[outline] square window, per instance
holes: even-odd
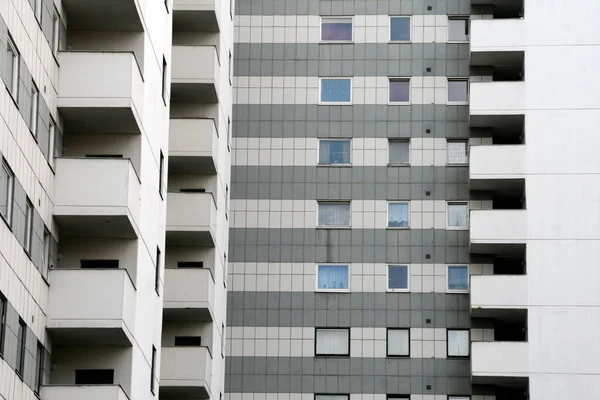
[[[321,41],[353,41],[353,22],[352,18],[321,18]]]
[[[387,356],[406,357],[410,356],[410,340],[409,329],[397,329],[387,328]]]
[[[468,203],[464,202],[452,202],[448,203],[447,212],[448,216],[447,220],[448,224],[447,228],[451,230],[452,229],[468,229]]]
[[[326,355],[349,356],[350,332],[350,328],[316,328],[315,339],[315,355],[318,356]]]
[[[409,228],[409,202],[388,202],[388,227],[399,228]]]
[[[460,17],[458,18],[454,17],[448,19],[448,41],[469,41],[469,19],[465,17]]]
[[[449,79],[448,82],[448,86],[447,99],[449,103],[468,104],[468,91],[469,85],[467,79]]]
[[[317,291],[349,291],[349,265],[330,265],[317,265]]]
[[[447,141],[447,164],[468,164],[468,141],[464,140],[458,141]]]
[[[389,78],[389,103],[408,103],[410,100],[410,80],[402,78]]]
[[[338,104],[342,103],[351,104],[352,81],[348,78],[320,78],[320,102],[325,104],[330,103]]]
[[[389,164],[409,164],[410,158],[410,146],[408,140],[391,140],[388,142],[389,148]]]
[[[469,334],[469,330],[452,330],[448,329],[447,332],[447,343],[448,357],[468,357],[470,352]]]
[[[318,226],[323,227],[350,227],[350,202],[318,202]]]
[[[404,265],[388,265],[388,275],[387,279],[388,285],[388,291],[395,292],[405,292],[409,290],[409,270],[408,266]]]
[[[410,17],[390,17],[390,41],[410,41],[410,36],[411,30]]]
[[[319,164],[350,164],[350,148],[351,140],[319,140]]]
[[[447,268],[447,288],[448,292],[468,292],[469,286],[469,270],[468,266],[449,265]]]

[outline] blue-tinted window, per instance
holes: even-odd
[[[408,290],[408,266],[393,265],[389,265],[388,268],[388,289],[393,290]]]
[[[467,266],[448,266],[448,290],[454,290],[463,291],[468,290],[468,285],[469,275]]]
[[[390,40],[395,41],[406,41],[410,40],[410,17],[391,17],[390,20]]]
[[[332,102],[347,103],[351,101],[351,79],[321,79],[321,102]]]
[[[409,227],[409,207],[407,202],[396,202],[388,204],[388,227]]]
[[[352,41],[352,18],[323,18],[321,25],[321,41]]]
[[[318,265],[318,278],[317,283],[318,289],[329,290],[347,290],[349,287],[349,270],[348,265]]]
[[[389,84],[389,102],[409,102],[410,98],[410,81],[407,79],[390,79]]]
[[[319,164],[350,164],[350,140],[321,140],[319,144]]]

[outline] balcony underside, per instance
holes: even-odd
[[[470,126],[473,128],[487,128],[495,130],[493,131],[523,132],[524,126],[524,114],[506,115],[502,115],[492,114],[488,115],[482,114],[470,116]]]
[[[218,102],[218,97],[216,88],[214,82],[178,82],[173,78],[171,86],[171,100],[174,102],[181,102],[185,103],[189,102],[200,103],[214,103]]]
[[[58,214],[62,211],[58,211],[54,216],[60,227],[61,236],[68,237],[83,237],[106,238],[112,238],[133,239],[137,238],[137,233],[135,229],[133,220],[127,215],[68,215],[69,211],[64,211],[62,215]]]
[[[188,303],[172,302],[165,301],[163,307],[163,319],[166,321],[185,321],[206,322],[210,322],[214,320],[212,312],[207,302],[203,305],[193,302]]]
[[[128,346],[132,345],[133,341],[129,336],[124,327],[98,328],[83,328],[79,327],[69,328],[47,328],[51,334],[53,346],[102,346],[107,345],[124,346]]]
[[[514,192],[524,192],[525,182],[524,178],[506,179],[497,179],[481,177],[476,178],[470,178],[470,191],[485,191],[505,193]]]
[[[167,227],[166,238],[166,244],[169,246],[184,246],[207,247],[215,247],[215,241],[210,231],[186,230],[172,230]]]
[[[525,250],[526,246],[525,243],[487,243],[471,242],[470,248],[470,252],[474,254],[484,254],[489,255],[489,254],[501,256],[514,256],[522,254]]]
[[[124,133],[141,134],[140,124],[133,111],[132,107],[67,107],[59,106],[61,115],[63,117],[65,128],[65,133]]]
[[[471,307],[471,318],[483,318],[496,319],[506,321],[520,321],[527,318],[527,309],[523,308],[522,309],[510,308],[483,308]]]
[[[108,31],[117,31],[140,32],[144,30],[138,9],[136,0],[62,0],[62,3],[67,12],[68,26],[69,30]]]
[[[177,32],[219,32],[220,29],[217,16],[214,10],[180,10],[175,8],[173,15],[173,30]]]
[[[207,174],[216,174],[217,172],[215,162],[212,156],[179,156],[169,155],[169,172],[177,174],[178,173]]]
[[[209,399],[210,397],[209,391],[207,389],[208,385],[202,386],[203,385],[197,386],[195,382],[186,387],[184,382],[179,386],[169,386],[168,387],[169,383],[161,384],[160,388],[160,392],[161,398],[163,397],[169,399]]]

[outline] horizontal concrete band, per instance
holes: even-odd
[[[471,324],[469,294],[422,293],[369,293],[363,292],[341,293],[291,292],[247,292],[233,291],[228,293],[228,326],[307,327],[372,327],[385,328],[400,327],[423,328],[469,328]]]
[[[469,43],[459,44],[454,43],[400,44],[393,43],[351,44],[335,44],[327,45],[315,43],[236,43],[235,76],[244,76],[303,77],[378,76],[383,77],[394,76],[411,77],[426,76],[461,77],[468,76],[470,71],[469,50]]]
[[[229,393],[265,392],[270,393],[284,392],[315,393],[424,394],[459,394],[466,395],[471,394],[470,360],[436,359],[361,358],[273,357],[228,357],[226,361],[226,377],[225,390]]]
[[[282,1],[272,0],[238,0],[236,4],[235,15],[308,15],[339,16],[346,15],[350,16],[361,14],[373,15],[382,14],[396,14],[409,15],[413,14],[430,15],[442,15],[446,14],[469,15],[471,11],[470,0],[439,0],[428,2],[421,0],[397,0],[393,1],[383,0],[338,0],[330,1],[308,0]]]

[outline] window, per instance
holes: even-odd
[[[114,384],[114,369],[83,369],[81,370],[75,370],[75,385],[96,385],[105,384],[110,385]]]
[[[35,3],[35,10],[34,8],[35,15],[39,23],[41,24],[42,20],[42,0],[36,0]]]
[[[349,400],[349,395],[328,394],[321,395],[315,394],[314,400]]]
[[[228,62],[229,62],[228,66],[229,70],[228,69],[229,76],[228,74],[229,78],[230,85],[232,84],[233,70],[233,66],[232,55],[231,51],[229,51]]]
[[[334,18],[329,17],[325,18],[321,18],[321,41],[353,41],[353,22],[352,18]]]
[[[165,104],[166,106],[167,88],[167,63],[165,58],[163,55],[162,81],[162,97]]]
[[[33,206],[30,200],[26,199],[25,221],[24,242],[24,248],[29,255],[31,252],[32,235],[33,227]]]
[[[5,218],[9,225],[11,224],[12,207],[14,188],[14,175],[10,169],[5,161],[3,161],[2,167],[0,170],[0,214]]]
[[[349,265],[317,265],[317,291],[349,291]]]
[[[350,227],[350,202],[318,202],[318,226],[323,227]]]
[[[37,138],[37,122],[38,118],[39,98],[39,91],[37,87],[32,80],[32,87],[31,92],[32,96],[31,98],[31,102],[30,131],[32,132],[33,136]]]
[[[449,17],[448,24],[448,41],[469,41],[469,21],[468,17]]]
[[[410,396],[400,395],[387,395],[387,400],[410,400]]]
[[[15,372],[21,377],[23,376],[25,355],[26,337],[26,325],[24,321],[19,317],[18,337],[17,348],[17,355],[16,359],[17,363],[16,365]]]
[[[4,345],[5,333],[6,323],[7,305],[7,301],[5,297],[0,292],[0,354],[4,354]]]
[[[223,280],[223,284],[225,288],[227,288],[228,270],[227,256],[224,252],[224,263]]]
[[[387,328],[387,356],[404,357],[410,356],[410,338],[409,329],[405,329]]]
[[[177,262],[177,268],[203,268],[203,262],[199,261],[192,261],[188,262]]]
[[[58,52],[59,48],[59,38],[60,24],[60,20],[58,12],[55,8],[53,14],[52,42],[51,45],[53,53],[55,54]]]
[[[350,334],[350,328],[316,328],[315,339],[315,355],[318,356],[328,355],[349,356]]]
[[[407,17],[390,17],[390,41],[410,41],[411,31],[410,17],[406,16]]]
[[[230,153],[231,149],[231,133],[232,135],[231,128],[231,120],[228,116],[227,127],[227,142],[228,150]]]
[[[468,396],[448,396],[448,400],[469,400],[472,399]]]
[[[42,344],[38,341],[37,345],[36,356],[36,363],[35,380],[34,393],[39,395],[43,379],[43,374],[44,352],[44,348]]]
[[[410,80],[406,78],[389,78],[389,103],[408,103],[410,100]]]
[[[410,160],[409,156],[410,152],[409,153],[410,146],[408,140],[391,140],[388,142],[389,152],[389,164],[409,164]]]
[[[229,207],[229,187],[226,183],[225,203],[225,217],[228,221]]]
[[[468,228],[468,203],[464,202],[449,202],[448,205],[448,221],[447,219],[448,224],[447,229],[464,229]]]
[[[460,293],[468,292],[469,286],[469,271],[468,266],[460,265],[449,265],[447,268],[447,288],[448,292],[462,292]]]
[[[41,274],[45,277],[47,277],[47,273],[50,266],[50,233],[47,228],[44,228],[43,245],[43,256],[42,267],[43,273]]]
[[[351,94],[352,88],[352,80],[349,78],[320,78],[320,104],[351,104],[352,98]]]
[[[174,340],[175,346],[201,346],[201,337],[199,336],[176,336]]]
[[[450,328],[447,332],[447,353],[448,357],[468,357],[470,348],[469,337],[469,330],[451,330]]]
[[[49,124],[49,132],[48,153],[48,159],[49,163],[53,163],[54,156],[55,142],[55,124],[53,120],[51,120]]]
[[[164,171],[164,156],[162,150],[160,151],[159,166],[159,192],[160,196],[164,199],[163,193],[164,187],[163,189]]]
[[[19,61],[20,57],[15,44],[10,36],[7,41],[7,59],[8,71],[7,82],[9,86],[8,88],[10,93],[15,101],[18,101],[18,94],[19,72]]]
[[[155,378],[156,358],[156,349],[154,345],[152,345],[152,349],[151,370],[151,376],[150,389],[153,395],[154,393],[155,395]]]
[[[155,288],[157,295],[161,295],[159,294],[160,284],[160,279],[161,259],[161,252],[159,248],[157,246],[156,253],[156,259],[155,280]]]
[[[455,141],[447,141],[447,164],[468,164],[468,140],[457,140]]]
[[[222,323],[221,340],[221,354],[222,358],[224,358],[225,350],[225,337],[226,333],[224,323]]]
[[[80,260],[80,268],[85,269],[119,269],[119,260],[94,260],[88,259],[90,260]]]
[[[468,91],[469,85],[467,79],[449,79],[448,83],[447,102],[454,104],[468,104]]]
[[[388,227],[395,228],[409,228],[409,202],[388,202]]]
[[[351,140],[319,140],[319,164],[329,165],[334,164],[350,164],[350,148]]]
[[[388,287],[388,291],[395,292],[404,292],[409,291],[409,267],[405,265],[388,265],[387,276]]]

